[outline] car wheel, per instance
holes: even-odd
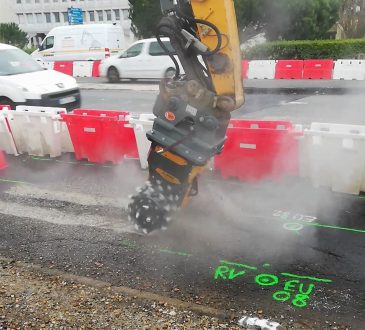
[[[107,75],[108,81],[111,83],[116,83],[120,81],[120,75],[118,70],[114,67],[110,67],[108,70]]]
[[[164,78],[172,78],[174,77],[176,73],[176,69],[172,68],[168,68],[170,69],[167,69],[164,75]]]
[[[9,105],[11,109],[11,110],[15,110],[15,103],[11,100],[8,98],[4,97],[0,97],[0,105]]]

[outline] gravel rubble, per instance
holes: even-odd
[[[212,330],[225,329],[244,329],[233,322],[228,322],[209,316],[200,315],[188,310],[181,310],[162,301],[147,301],[139,298],[114,292],[111,287],[99,288],[66,280],[62,276],[50,275],[35,272],[16,262],[0,261],[0,330],[27,329],[107,329],[111,330],[124,329],[157,329],[169,330],[186,329]]]

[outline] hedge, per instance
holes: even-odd
[[[37,48],[31,47],[33,48],[23,48],[23,52],[24,51],[29,54],[33,53]]]
[[[251,48],[243,54],[243,58],[251,60],[266,60],[289,59],[350,59],[357,58],[358,55],[365,54],[365,39],[349,39],[347,40],[317,40],[313,41],[309,40],[301,41],[279,41],[271,42],[255,46]]]

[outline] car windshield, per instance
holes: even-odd
[[[33,59],[27,54],[19,49],[8,49],[4,50],[0,50],[0,76],[6,76],[34,72],[43,70],[41,66]]]

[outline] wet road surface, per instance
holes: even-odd
[[[146,237],[138,234],[126,218],[128,195],[144,182],[147,173],[140,171],[138,161],[128,160],[118,166],[99,166],[75,161],[70,154],[61,158],[52,159],[23,156],[8,157],[9,169],[0,173],[0,255],[107,281],[113,284],[145,290],[233,312],[239,315],[249,313],[259,314],[294,327],[323,329],[342,324],[357,329],[363,329],[365,304],[365,198],[334,193],[325,189],[315,189],[305,180],[294,178],[283,181],[254,184],[225,181],[208,171],[200,180],[200,195],[193,200],[189,208],[176,214],[175,220],[167,230]]]

